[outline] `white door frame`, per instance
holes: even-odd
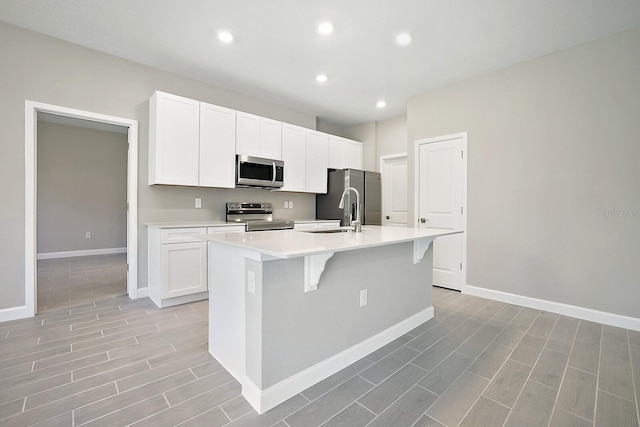
[[[462,218],[463,229],[462,242],[462,261],[463,265],[462,272],[462,282],[461,291],[463,294],[467,283],[467,212],[467,179],[468,151],[467,147],[468,133],[466,132],[452,134],[415,140],[414,149],[414,220],[413,227],[419,226],[419,187],[420,157],[419,153],[420,145],[447,141],[449,140],[462,138],[463,161],[462,206],[463,211]]]
[[[34,317],[37,311],[37,276],[36,272],[37,244],[37,112],[49,113],[67,117],[81,119],[127,127],[129,148],[128,152],[127,195],[128,208],[127,217],[127,261],[128,265],[127,280],[127,291],[130,298],[134,299],[138,298],[137,279],[137,223],[138,219],[137,210],[138,154],[138,122],[134,120],[36,102],[25,100],[25,306],[24,317]]]
[[[401,159],[403,158],[408,161],[407,151],[402,153],[398,153],[384,156],[380,156],[379,161],[379,171],[381,175],[381,179],[384,183],[384,167],[386,162],[390,160]],[[381,193],[382,196],[381,201],[384,210],[385,205],[386,197],[388,197],[383,190]],[[409,225],[407,222],[407,228]],[[384,217],[384,212],[382,214]]]

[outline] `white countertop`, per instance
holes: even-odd
[[[331,252],[339,252],[373,247],[438,237],[463,232],[456,230],[443,230],[380,226],[363,226],[363,233],[338,233],[328,234],[289,230],[210,234],[199,237],[210,241],[257,252],[277,258],[285,259]]]
[[[143,225],[148,227],[165,229],[172,228],[180,228],[203,227],[226,227],[231,226],[244,225],[243,222],[230,223],[223,221],[178,221],[180,222],[172,221],[167,221],[165,222],[148,222]],[[339,219],[335,220],[330,220],[320,219],[316,220],[310,219],[293,220],[296,224],[313,223],[325,223],[339,221]]]
[[[182,228],[205,227],[226,227],[233,226],[244,225],[244,223],[230,223],[223,221],[181,221],[179,222],[173,221],[171,222],[150,222],[143,224],[148,227],[157,228]]]
[[[333,222],[340,221],[340,219],[297,219],[293,221],[297,224],[314,223],[328,223]]]

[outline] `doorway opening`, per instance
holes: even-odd
[[[97,265],[106,270],[99,274],[105,274],[115,281],[118,274],[126,275],[126,292],[130,298],[137,299],[137,175],[138,121],[58,106],[26,101],[25,106],[25,308],[24,317],[34,316],[38,311],[38,147],[38,119],[43,118],[63,124],[69,124],[101,130],[116,130],[126,133],[127,150],[126,179],[126,247],[117,247],[106,250],[53,251],[49,252],[45,249],[46,255],[41,254],[41,259],[67,258],[60,261],[60,265],[72,263],[79,265],[86,264],[93,266],[84,271],[95,270]],[[77,281],[87,278],[81,274],[72,274]],[[72,271],[68,265],[60,268],[66,271]],[[86,236],[91,237],[91,231],[87,229]],[[83,256],[84,260],[79,260],[75,255]]]
[[[126,219],[127,163],[128,151],[127,136],[128,128],[38,112],[37,117],[37,288],[37,312],[42,312],[126,295]]]

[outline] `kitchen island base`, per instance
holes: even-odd
[[[258,413],[263,413],[396,339],[433,317],[431,293],[432,277],[432,250],[430,244],[435,237],[419,239],[425,255],[416,260],[416,241],[406,241],[380,246],[335,252],[327,261],[319,278],[316,290],[305,292],[305,256],[280,258],[270,254],[224,243],[213,239],[209,241],[209,274],[210,300],[209,351],[242,385],[242,394]],[[361,306],[361,291],[366,291],[366,305]]]

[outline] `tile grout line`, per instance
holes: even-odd
[[[488,382],[479,395],[470,406],[463,416],[461,421],[460,422],[462,423],[480,399],[481,397],[485,397],[486,398],[483,394],[488,388],[499,372],[509,359],[509,358],[517,348],[517,344],[510,352],[506,359],[505,359],[496,372]],[[483,352],[492,344],[494,343],[497,338],[506,328],[510,324],[515,321],[515,319],[519,313],[519,311],[511,320],[511,321],[506,324],[502,329],[487,346]],[[474,362],[483,354],[481,352],[469,366],[465,372],[467,371],[473,373],[471,374],[475,374],[474,372],[473,371],[469,371],[469,369]],[[540,314],[540,310],[538,313],[527,329],[527,331],[532,327],[535,321],[538,317]],[[511,413],[512,409],[513,408],[509,408],[509,413],[505,419],[504,424],[508,418]],[[518,343],[519,344],[526,335],[526,333],[525,332]],[[480,375],[476,374],[482,378],[485,378]],[[492,316],[485,324],[490,320],[490,319],[494,317]],[[497,312],[494,316],[498,314]],[[507,407],[505,406],[507,405],[502,405],[503,406]],[[533,372],[533,368],[532,366],[532,370]],[[514,405],[515,407],[515,402]],[[426,410],[425,413],[426,415]]]
[[[602,324],[600,327],[601,331],[600,338],[599,350],[598,363],[596,383],[595,397],[594,406],[593,424],[595,427],[597,418],[598,396],[599,392],[600,374],[601,371],[600,366],[602,359],[603,340],[604,332],[604,328]],[[583,323],[581,319],[580,324]]]
[[[513,406],[509,412],[503,423],[503,427],[507,424],[507,422],[513,413],[513,409],[516,407],[517,403],[521,396],[523,391],[533,372],[537,363],[541,356],[548,341],[552,334],[550,333],[541,349],[539,354],[532,366],[532,368],[523,384],[523,386],[515,400]],[[538,310],[538,313],[523,336],[523,339],[527,334],[531,328],[542,312],[541,310]],[[554,329],[558,321],[559,316],[554,325]],[[515,347],[510,355],[517,349]]]
[[[578,330],[580,323],[578,321],[578,326],[575,331],[573,336],[571,348],[568,353],[567,360],[560,383],[558,387],[558,390],[554,404],[551,410],[551,414],[549,419],[548,426],[549,427],[551,426],[552,419],[557,407],[559,397],[566,377],[566,373],[569,367],[569,363],[575,344]],[[559,323],[560,317],[559,317],[556,325]],[[553,333],[553,329],[549,337],[550,338]]]
[[[383,409],[380,413],[376,415],[376,418],[381,415],[398,401],[404,396],[415,386],[417,386],[417,382],[421,381],[425,377],[431,372],[427,370],[416,365],[413,365],[420,369],[426,371],[425,372],[422,377],[419,378],[416,382],[397,398]],[[364,407],[370,411],[371,412],[375,414],[375,412],[362,403],[358,402],[358,400],[355,401],[361,404],[360,405]],[[407,365],[411,363],[406,363],[408,364],[403,365],[403,367]],[[376,386],[378,385],[374,385],[374,389]]]
[[[472,371],[469,371],[469,369],[475,362],[491,344],[493,344],[498,337],[511,323],[515,321],[515,319],[520,312],[519,310],[508,323],[507,321],[505,325],[500,331],[478,356],[475,357],[467,369],[464,370],[438,397],[429,407],[423,412],[422,416],[431,416],[427,414],[428,410],[440,399],[453,384],[458,379],[467,371],[480,377],[486,378]],[[504,365],[509,358],[508,356],[500,366],[492,378],[488,379],[488,383],[467,411],[461,421],[462,422],[476,403],[479,401],[480,397],[484,397],[483,396],[484,391],[488,388],[492,381],[500,370]],[[503,310],[499,310],[499,311],[489,318],[486,322],[482,324],[478,330],[487,324],[494,317]],[[447,357],[456,352],[458,348],[459,348],[469,339],[478,332],[477,331],[473,335],[463,342],[451,353]],[[485,307],[483,306],[473,313],[472,316]],[[517,346],[517,345],[510,351],[509,355],[511,355]],[[444,359],[441,363],[436,366],[433,370],[437,369],[437,367],[444,362]],[[535,320],[535,318],[527,330],[532,326]],[[431,392],[432,391],[420,386],[424,389]],[[457,353],[467,357],[469,357],[461,353]],[[512,304],[503,303],[507,306]],[[523,339],[521,338],[518,344]],[[537,318],[540,313],[535,317]],[[524,333],[523,337],[526,335]]]
[[[636,405],[636,415],[638,419],[638,423],[640,426],[640,410],[639,405],[638,392],[635,379],[635,371],[639,368],[636,366],[634,370],[633,356],[631,352],[632,348],[632,345],[630,341],[629,331],[627,330],[625,331],[627,338],[627,342],[629,354],[629,358],[631,367],[631,378],[634,390],[635,401]]]

